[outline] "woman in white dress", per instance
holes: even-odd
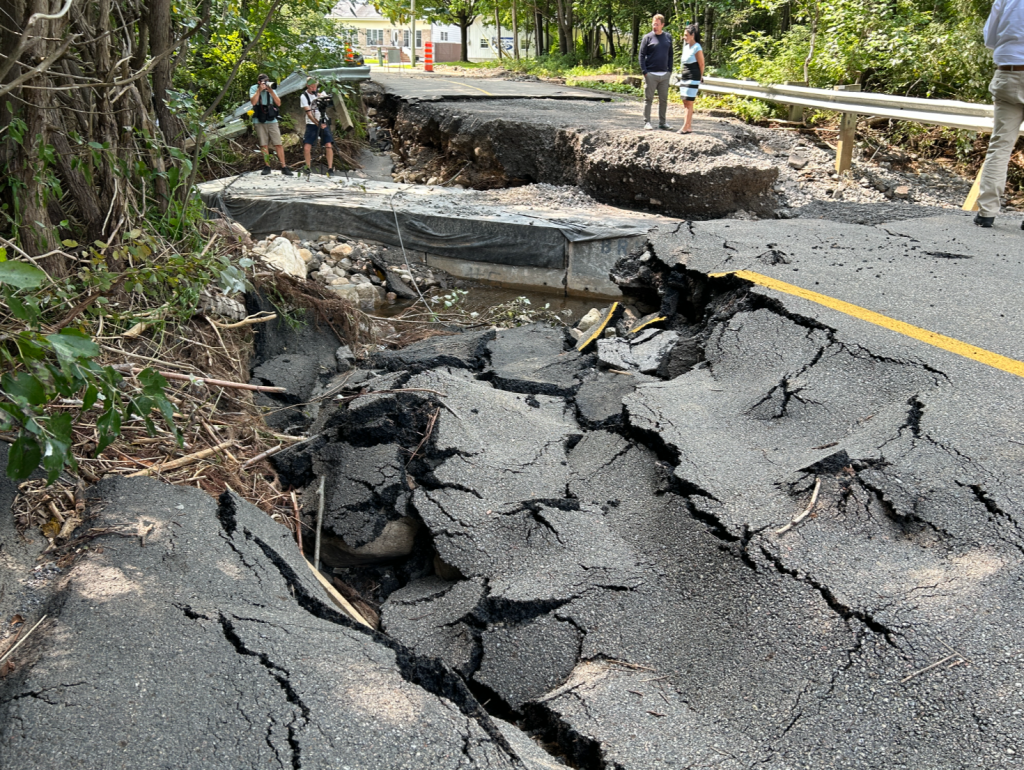
[[[692,132],[692,120],[695,100],[698,94],[700,84],[703,80],[705,64],[704,54],[700,42],[700,32],[697,24],[691,24],[686,27],[684,35],[684,42],[681,59],[680,90],[686,112],[683,126],[678,132],[682,134],[688,134]]]

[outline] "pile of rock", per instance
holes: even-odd
[[[592,307],[569,332],[576,341],[578,350],[596,351],[600,367],[624,374],[655,375],[665,379],[671,379],[687,371],[699,362],[701,353],[693,331],[682,326],[678,330],[664,328],[669,319],[655,312],[641,317],[634,307],[616,304],[600,309]]]
[[[345,238],[337,234],[323,235],[313,240],[301,239],[294,232],[287,231],[279,235],[272,234],[254,246],[252,252],[273,268],[298,278],[315,281],[332,293],[370,311],[379,305],[394,302],[398,299],[411,299],[439,285],[439,280],[427,266],[419,263],[391,266],[384,260],[382,248],[365,242]]]

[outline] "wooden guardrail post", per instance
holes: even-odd
[[[852,157],[856,136],[857,113],[843,113],[841,118],[835,169],[838,174],[850,169],[852,165]],[[860,84],[834,85],[834,91],[861,91]]]
[[[789,105],[788,122],[803,123],[803,107],[798,105]],[[808,81],[785,81],[785,85],[791,86],[808,87]]]

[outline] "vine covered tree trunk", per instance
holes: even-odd
[[[169,199],[166,149],[161,134],[170,128],[181,138],[184,127],[165,102],[173,69],[170,51],[174,44],[169,0],[151,0],[142,8],[127,0],[0,0],[0,13],[7,21],[1,31],[5,59],[0,60],[0,128],[0,157],[4,172],[0,177],[0,204],[8,215],[3,228],[27,255],[49,254],[66,236],[113,244],[125,230],[130,211],[144,217],[149,206],[164,212]],[[60,254],[49,256],[42,266],[53,276],[65,274],[69,268]],[[151,109],[160,121],[159,130]]]

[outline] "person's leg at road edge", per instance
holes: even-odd
[[[658,78],[659,82],[657,87],[659,103],[659,128],[665,130],[672,128],[667,124],[667,117],[668,99],[671,79],[670,74],[666,73],[665,75]]]
[[[1024,71],[1005,71],[997,69],[990,84],[989,89],[993,96],[994,112],[993,130],[980,177],[978,205],[979,211],[973,222],[983,227],[991,227],[1000,209],[1000,198],[1005,188],[1009,161],[1018,137],[1020,127],[1024,119]]]
[[[644,75],[644,94],[645,98],[644,119],[644,129],[651,129],[651,119],[652,103],[657,91],[659,78],[649,73]]]
[[[684,80],[680,86],[680,92],[683,99],[685,111],[684,125],[679,133],[687,134],[692,133],[692,122],[695,104],[695,100],[699,92],[700,80]]]
[[[305,128],[304,141],[303,147],[306,172],[309,173],[311,169],[311,153],[312,147],[319,139],[325,148],[326,154],[327,176],[331,176],[333,165],[333,137],[330,128],[321,128],[315,124],[307,124]]]

